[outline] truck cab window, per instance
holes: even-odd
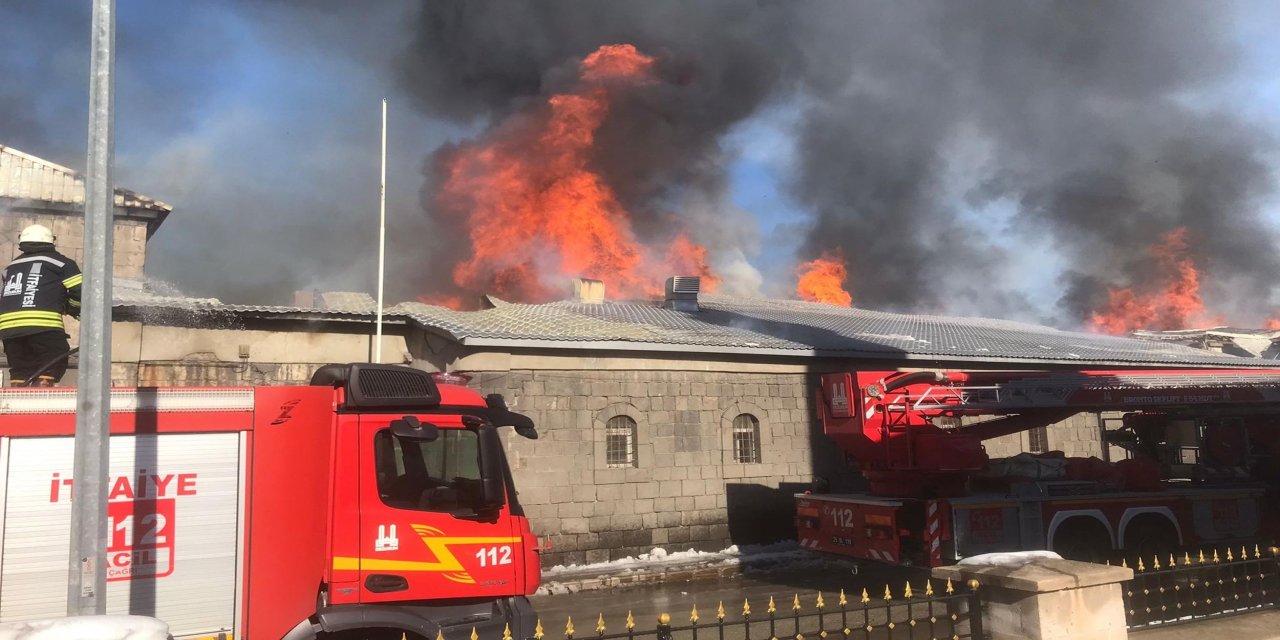
[[[376,433],[374,445],[375,464],[379,494],[384,503],[392,508],[449,513],[474,513],[481,502],[481,488],[478,438],[473,431],[462,429],[441,429],[439,438],[431,442],[397,438],[388,429]]]

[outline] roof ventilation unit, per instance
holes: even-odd
[[[605,296],[605,287],[603,281],[594,279],[580,278],[573,279],[574,293],[574,302],[586,304],[600,304],[604,302]]]
[[[690,313],[699,311],[698,298],[700,287],[700,278],[692,276],[674,276],[667,279],[665,289],[664,308]]]

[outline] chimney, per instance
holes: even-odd
[[[698,296],[700,285],[700,278],[693,276],[674,276],[667,279],[665,289],[665,297],[663,307],[678,311],[691,313],[699,311]]]
[[[585,304],[602,304],[605,298],[605,292],[604,283],[600,280],[581,278],[577,278],[573,279],[574,293],[573,301]]]

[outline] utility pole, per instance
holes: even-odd
[[[106,542],[107,479],[109,460],[111,293],[114,192],[112,176],[115,44],[115,0],[92,0],[90,91],[87,160],[85,176],[85,237],[75,449],[67,612],[71,615],[105,614]]]

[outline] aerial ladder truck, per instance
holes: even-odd
[[[1280,465],[1280,370],[1126,370],[1118,371],[978,371],[851,372],[821,375],[815,403],[825,434],[839,446],[867,483],[866,491],[830,494],[819,481],[813,490],[797,495],[796,523],[800,545],[819,551],[879,562],[936,566],[983,553],[1046,549],[1074,558],[1098,561],[1126,552],[1143,556],[1188,547],[1271,542],[1275,533]],[[1099,414],[1100,457],[1066,459],[1060,453],[992,461],[985,452],[983,441],[1055,424],[1083,412]]]

